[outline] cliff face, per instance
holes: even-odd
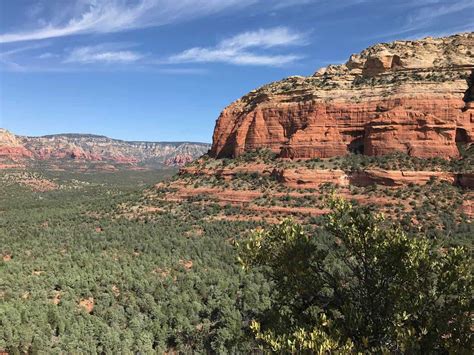
[[[210,145],[202,143],[180,142],[132,142],[117,140],[102,136],[74,134],[53,135],[40,137],[34,137],[16,136],[4,129],[0,129],[0,161],[27,162],[102,162],[106,163],[150,166],[171,165],[181,165],[194,159],[206,153]]]
[[[251,92],[226,108],[219,117],[214,131],[211,155],[215,157],[237,157],[246,151],[262,148],[269,148],[281,157],[296,158],[307,158],[339,156],[354,152],[370,155],[383,155],[397,150],[421,158],[434,157],[453,158],[459,155],[457,143],[470,144],[474,139],[474,32],[441,38],[427,38],[417,41],[399,41],[375,45],[350,58],[345,64],[320,69],[311,77],[292,77],[269,84]]]

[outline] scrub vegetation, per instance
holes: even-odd
[[[382,222],[379,209],[372,206],[362,207],[356,202],[345,202],[329,215],[297,218],[303,225],[287,220],[275,226],[264,219],[241,218],[255,216],[244,206],[224,204],[201,194],[177,201],[169,200],[177,190],[167,182],[154,186],[159,181],[189,181],[200,186],[219,184],[201,177],[185,176],[170,178],[174,171],[151,172],[85,173],[3,171],[0,176],[0,271],[2,278],[0,293],[0,349],[10,353],[81,353],[246,352],[266,350],[293,351],[301,350],[362,351],[464,351],[471,340],[467,331],[470,284],[469,250],[472,246],[472,226],[468,218],[446,210],[454,203],[461,203],[463,191],[435,182],[422,187],[412,186],[397,190],[374,188],[377,194],[399,194],[398,200],[416,201],[416,205],[394,204],[385,208],[386,217]],[[268,191],[256,201],[261,205],[329,206],[337,189],[329,185],[307,191],[298,198],[290,194],[295,191],[278,185],[275,180],[243,174],[232,181],[233,187]],[[363,245],[370,247],[373,273],[369,281],[360,279],[351,266],[360,267],[359,253]],[[387,307],[379,309],[367,306],[369,290],[374,282],[380,290],[386,286],[393,291],[377,295]],[[370,194],[373,187],[353,188],[354,195]],[[264,235],[271,237],[267,248],[255,241]],[[270,193],[276,186],[283,195],[277,198]],[[327,285],[329,275],[336,278],[337,284]],[[410,339],[424,340],[418,349]],[[318,267],[319,273],[309,273],[308,268]],[[419,296],[419,301],[410,307],[410,300]],[[407,291],[401,286],[415,281]],[[309,299],[306,291],[314,292],[315,298]],[[435,195],[431,200],[425,196],[428,192]]]

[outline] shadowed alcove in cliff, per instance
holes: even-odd
[[[464,96],[463,100],[467,103],[473,101],[474,101],[474,70],[472,70],[470,75],[467,79],[468,88],[465,93]]]
[[[359,137],[351,141],[348,147],[349,152],[350,152],[354,154],[363,154],[364,152],[364,146],[363,137]]]
[[[466,129],[457,127],[456,130],[455,141],[458,149],[461,155],[463,154],[463,153],[466,149],[469,142],[469,138]]]
[[[467,144],[468,142],[468,135],[466,129],[457,127],[459,128],[456,128],[456,133],[455,140],[457,144]]]

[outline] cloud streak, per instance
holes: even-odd
[[[37,40],[81,34],[98,33],[109,33],[168,24],[219,12],[232,7],[243,6],[253,3],[257,0],[135,0],[76,0],[73,15],[64,22],[52,20],[41,27],[27,31],[16,32],[0,34],[0,43],[6,43]],[[65,9],[57,8],[58,13]]]
[[[292,30],[286,27],[277,27],[269,29],[260,29],[256,31],[245,32],[223,40],[216,47],[194,47],[169,57],[168,62],[173,64],[180,63],[206,63],[217,62],[240,65],[253,65],[278,66],[294,62],[302,57],[294,54],[263,54],[255,52],[256,49],[269,49],[275,47],[283,47],[301,45],[307,44],[306,35]]]
[[[41,19],[42,27],[26,29],[0,34],[0,43],[11,43],[15,42],[39,40],[75,35],[98,33],[110,33],[163,25],[185,21],[222,12],[226,10],[236,10],[245,8],[252,5],[259,5],[260,9],[275,10],[296,6],[306,5],[320,2],[323,0],[70,0],[59,2],[60,6],[52,1],[47,11],[51,14],[49,21]],[[27,11],[28,22],[40,13],[45,13],[44,4]]]
[[[108,50],[101,46],[86,46],[73,49],[69,55],[65,60],[64,63],[78,63],[82,64],[99,63],[129,63],[136,62],[144,57],[143,55],[137,52],[128,50]]]
[[[416,30],[424,27],[436,21],[445,16],[464,11],[474,12],[474,2],[471,0],[453,0],[447,4],[440,1],[432,0],[430,1],[426,1],[423,6],[415,11],[412,15],[408,16],[407,22],[405,30]],[[474,21],[470,24],[473,25]]]
[[[9,51],[0,52],[0,61],[7,69],[17,71],[25,71],[26,69],[25,67],[15,62],[15,61],[11,58],[20,53],[36,50],[42,48],[47,47],[51,44],[43,42],[43,43],[32,44],[26,45],[12,49],[8,50]]]
[[[474,21],[460,22],[451,26],[445,23],[441,26],[442,21],[456,14],[468,14],[474,12],[474,2],[471,0],[420,0],[416,1],[408,0],[402,0],[394,4],[395,8],[402,8],[408,15],[403,16],[403,25],[396,30],[375,35],[370,38],[379,38],[405,35],[405,38],[417,38],[425,36],[440,36],[452,34],[458,32],[470,31],[474,30]]]

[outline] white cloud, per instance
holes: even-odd
[[[108,33],[167,24],[219,12],[232,7],[243,6],[256,2],[258,0],[75,0],[72,7],[74,10],[72,16],[64,20],[59,13],[64,12],[64,8],[54,9],[58,14],[52,20],[41,27],[32,30],[0,34],[0,43],[34,40],[90,33]],[[67,3],[63,6],[72,5]],[[54,20],[56,18],[61,20]]]
[[[218,47],[227,48],[243,49],[253,47],[259,47],[268,48],[277,46],[300,45],[306,43],[306,36],[300,32],[293,31],[286,27],[278,27],[270,29],[262,29],[255,31],[251,31],[242,33],[222,41]]]
[[[38,56],[39,59],[49,59],[58,57],[58,55],[50,52],[45,52],[47,53],[44,53]]]
[[[404,39],[416,39],[428,36],[441,36],[453,34],[458,32],[471,31],[474,29],[474,20],[466,21],[458,21],[458,23],[452,24],[444,21],[451,16],[460,16],[463,14],[467,15],[474,11],[474,1],[470,0],[401,0],[394,5],[408,15],[403,15],[403,25],[395,30],[377,34],[370,37],[374,39],[383,38],[391,39],[396,36],[404,35]]]
[[[474,1],[470,0],[452,0],[447,4],[440,1],[432,1],[434,0],[425,2],[422,7],[413,12],[413,14],[409,15],[407,19],[406,30],[416,30],[425,26],[445,16],[460,12],[470,11],[472,13],[474,10]]]
[[[287,64],[295,61],[301,57],[293,54],[281,55],[272,55],[255,53],[249,50],[256,49],[266,49],[274,47],[279,47],[299,45],[303,45],[307,43],[305,34],[293,31],[286,27],[275,27],[277,28],[263,29],[242,33],[232,37],[222,40],[217,46],[208,48],[198,47],[191,48],[170,57],[168,61],[171,63],[210,62],[221,62],[240,65],[258,65],[275,66]]]
[[[101,46],[86,46],[73,49],[69,55],[64,62],[67,63],[81,63],[85,64],[90,63],[128,63],[135,62],[143,58],[143,55],[137,52],[132,51],[128,50],[108,50]]]
[[[259,10],[276,10],[293,6],[301,6],[306,4],[317,3],[322,0],[69,0],[56,2],[45,2],[29,8],[25,10],[26,16],[30,19],[24,23],[41,23],[40,27],[20,30],[13,32],[0,34],[0,43],[4,43],[37,40],[81,34],[102,33],[109,33],[175,23],[218,13],[228,10],[239,10],[251,5],[259,6]],[[35,17],[46,13],[51,14],[49,19],[38,18],[34,21]]]

